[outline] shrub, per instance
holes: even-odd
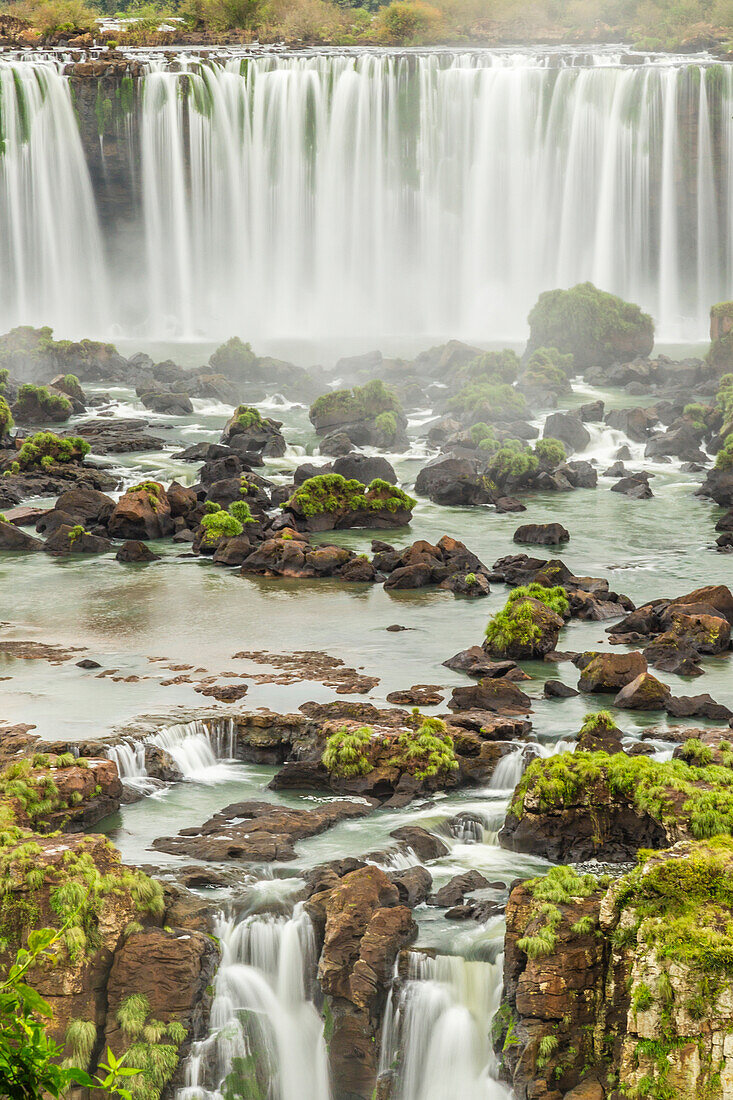
[[[508,608],[529,598],[535,599],[542,603],[552,611],[561,616],[565,616],[569,609],[569,603],[566,591],[562,586],[547,587],[536,582],[526,586],[518,586],[510,592],[507,602]]]
[[[249,406],[241,405],[235,410],[236,423],[245,429],[253,427],[262,427],[264,423],[262,416],[256,408]]]
[[[499,448],[499,444],[494,429],[484,422],[478,422],[470,427],[469,434],[472,440],[478,448],[490,454],[495,453]]]
[[[516,381],[521,365],[518,355],[510,348],[502,351],[492,351],[482,354],[458,371],[459,377],[492,384],[504,383],[511,384]]]
[[[728,373],[721,376],[718,391],[716,397],[716,403],[722,414],[724,424],[729,424],[733,419],[733,374]]]
[[[51,432],[39,432],[28,438],[23,444],[18,454],[17,462],[20,470],[26,470],[56,464],[62,465],[82,461],[91,449],[87,441],[79,437],[70,437],[62,438]]]
[[[538,461],[540,468],[547,471],[552,471],[565,462],[567,455],[562,441],[549,437],[538,440],[534,447],[534,453]]]
[[[203,533],[201,540],[201,545],[208,546],[216,544],[221,538],[232,538],[242,534],[243,525],[235,516],[222,510],[202,516],[201,523]]]
[[[14,423],[13,417],[8,402],[4,397],[0,396],[0,438],[8,434]]]
[[[256,362],[256,357],[249,343],[243,343],[239,337],[233,337],[213,352],[209,359],[209,363],[214,373],[219,373],[223,374],[244,372]]]
[[[346,778],[367,774],[373,768],[368,755],[373,733],[369,726],[350,731],[345,726],[328,737],[322,759],[324,765],[330,774]]]
[[[570,392],[569,375],[573,368],[574,358],[573,354],[564,354],[556,348],[541,347],[536,349],[529,358],[522,376],[521,383],[524,387],[545,390],[558,394]]]
[[[252,515],[249,504],[245,501],[234,501],[230,506],[228,510],[229,514],[235,518],[240,524],[244,525],[256,522],[255,518]]]
[[[508,384],[473,380],[466,383],[448,402],[448,407],[459,415],[468,416],[473,415],[478,419],[490,422],[516,420],[526,412],[526,401],[523,395]]]
[[[83,525],[75,525],[69,530],[68,539],[70,547],[77,541],[85,535],[86,531]]]
[[[585,715],[579,736],[585,733],[590,734],[610,732],[617,728],[613,715],[608,711],[604,710],[594,712],[590,712]]]
[[[487,642],[492,652],[497,655],[507,655],[531,648],[541,637],[542,632],[540,627],[535,621],[532,609],[527,600],[532,599],[538,600],[555,613],[562,616],[567,613],[569,605],[565,591],[562,587],[547,588],[537,584],[526,586],[519,586],[510,593],[504,609],[493,616],[487,625],[485,634]]]
[[[376,417],[375,426],[380,433],[389,440],[393,440],[397,433],[398,426],[394,412],[388,412],[386,411],[381,413]]]
[[[17,420],[26,422],[41,419],[59,422],[67,420],[72,412],[72,405],[66,397],[52,393],[45,387],[26,383],[19,387],[17,400],[14,406],[14,415]]]
[[[715,469],[722,471],[727,471],[733,467],[733,432],[725,438],[723,446],[716,456]]]
[[[391,761],[404,770],[409,770],[419,780],[448,774],[458,768],[453,739],[443,721],[437,718],[424,718],[417,731],[403,731],[396,740],[397,755]]]
[[[442,15],[439,10],[419,0],[393,0],[380,14],[380,28],[387,40],[397,44],[405,44],[429,41],[438,33],[442,22]]]
[[[319,397],[312,405],[309,411],[310,421],[315,424],[319,421],[332,424],[345,423],[350,421],[373,420],[377,421],[381,414],[388,413],[392,414],[396,430],[397,418],[404,415],[400,404],[396,397],[381,380],[372,380],[363,386],[330,392]],[[382,422],[391,425],[391,420]]]
[[[298,488],[284,507],[298,509],[306,518],[328,512],[333,513],[343,511],[380,511],[384,509],[393,512],[404,510],[410,511],[417,502],[398,488],[381,479],[374,479],[367,488],[356,479],[348,480],[337,474],[324,474],[308,479]]]

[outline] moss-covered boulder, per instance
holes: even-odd
[[[573,354],[575,369],[582,371],[591,367],[608,366],[651,354],[654,342],[654,327],[652,319],[637,306],[609,293],[600,290],[590,283],[584,283],[567,290],[555,290],[542,293],[529,315],[530,335],[526,353],[531,356],[539,348],[552,348],[563,354]]]
[[[402,451],[408,446],[408,439],[406,433],[407,421],[398,399],[380,380],[374,380],[362,386],[347,390],[332,391],[319,397],[312,405],[309,411],[309,417],[317,433],[322,436],[338,431],[345,433],[356,446],[372,445],[387,451]]]
[[[579,862],[593,858],[622,862],[633,858],[640,848],[665,848],[681,839],[701,838],[733,832],[733,770],[726,765],[691,766],[679,760],[661,762],[645,756],[630,756],[622,752],[612,753],[575,751],[532,762],[517,786],[499,841],[503,847],[542,856],[556,862]]]
[[[73,411],[73,406],[69,398],[60,393],[54,393],[44,386],[37,386],[27,382],[19,387],[16,401],[12,407],[12,414],[17,424],[39,424],[62,423],[69,419]]]
[[[348,480],[337,474],[325,474],[308,479],[299,486],[284,506],[285,512],[300,531],[322,531],[352,527],[381,528],[400,527],[409,524],[416,501],[394,485],[380,479],[373,480],[368,487],[355,480]]]
[[[728,837],[700,842],[683,842],[663,853],[643,853],[636,869],[616,880],[579,874],[564,866],[514,887],[507,904],[503,999],[494,1027],[494,1044],[517,1100],[541,1095],[586,1098],[630,1096],[686,1100],[693,1097],[726,1100],[733,1071],[733,1008],[729,991],[733,977],[733,892],[733,844]]]
[[[245,405],[239,405],[225,426],[221,439],[221,442],[240,452],[254,452],[273,457],[282,457],[286,450],[286,443],[281,431],[282,422],[263,417],[257,408]]]
[[[512,591],[503,610],[494,615],[487,625],[484,648],[492,657],[518,659],[539,659],[556,648],[559,634],[564,624],[563,616],[569,613],[569,604],[565,590],[560,586],[549,588],[537,584],[526,586],[519,586]]]
[[[78,387],[78,378],[93,381],[115,378],[124,379],[127,363],[113,345],[86,339],[80,341],[54,340],[52,329],[47,326],[37,329],[24,325],[0,336],[0,370],[7,370],[10,375],[36,382],[57,382],[57,376],[68,378],[75,377]],[[82,394],[78,393],[68,395],[83,400]],[[68,393],[66,386],[59,388]]]
[[[125,539],[155,539],[171,535],[175,528],[167,495],[161,483],[149,481],[132,487],[126,491],[117,503],[109,519],[108,528],[111,537]]]

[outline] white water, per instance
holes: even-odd
[[[0,61],[0,326],[3,331],[15,324],[51,325],[66,334],[81,332],[86,328],[105,329],[109,316],[102,246],[91,187],[68,86],[53,64]]]
[[[394,1072],[397,1080],[394,1100],[508,1100],[511,1091],[495,1079],[496,1066],[489,1038],[491,1020],[499,1004],[502,980],[500,963],[470,961],[458,956],[438,956],[434,959],[414,952],[409,955],[409,972],[395,1008],[391,1004],[385,1016],[380,1073]]]
[[[733,275],[733,68],[676,57],[627,66],[607,51],[581,57],[482,51],[403,56],[367,51],[355,55],[261,56],[202,66],[189,56],[180,60],[189,73],[170,73],[153,61],[145,81],[139,128],[142,164],[130,165],[133,178],[142,177],[137,223],[126,229],[105,228],[109,258],[103,258],[91,189],[67,85],[51,63],[1,62],[2,132],[7,145],[0,159],[0,325],[43,320],[85,334],[120,329],[179,336],[364,340],[407,334],[415,341],[446,335],[475,339],[524,338],[528,311],[541,291],[587,279],[639,302],[654,315],[662,339],[704,339],[710,303],[729,296]],[[117,306],[109,313],[106,286],[114,286]],[[134,271],[118,260],[134,254]]]
[[[145,746],[155,746],[164,750],[172,759],[184,779],[202,781],[215,780],[221,777],[220,763],[234,759],[236,728],[233,720],[224,718],[214,721],[199,720],[172,725],[138,741],[126,741],[107,748],[107,756],[115,762],[121,779],[128,784],[144,789],[148,786],[145,750]]]
[[[222,959],[216,979],[209,1038],[195,1044],[188,1062],[186,1085],[177,1092],[177,1100],[221,1100],[228,1075],[240,1065],[247,1074],[256,1070],[261,1090],[231,1090],[237,1095],[262,1095],[271,1100],[330,1100],[327,1058],[322,1021],[309,996],[317,959],[313,930],[307,915],[297,911],[292,919],[252,916],[243,919],[221,918],[215,931],[222,948]]]

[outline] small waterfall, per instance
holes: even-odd
[[[213,720],[199,720],[172,725],[137,741],[124,741],[107,748],[107,757],[115,761],[121,780],[130,785],[145,789],[149,787],[146,763],[146,747],[154,746],[163,750],[170,756],[184,779],[205,781],[222,761],[232,760],[235,756],[236,726],[231,717]]]
[[[513,791],[521,778],[525,767],[524,752],[524,747],[520,747],[515,750],[501,757],[491,777],[489,784],[489,790]]]
[[[48,325],[61,329],[62,334],[90,335],[104,330],[108,325],[106,274],[95,203],[68,83],[50,61],[0,61],[0,332],[18,324]]]
[[[500,1001],[502,982],[501,960],[494,963],[469,961],[461,957],[440,955],[433,959],[413,951],[409,957],[408,977],[400,991],[396,1006],[391,1002],[385,1015],[380,1073],[386,1073],[395,1067],[396,1084],[393,1092],[394,1100],[447,1100],[454,1097],[463,1100],[509,1100],[510,1090],[496,1080],[496,1065],[489,1037],[491,1021]]]
[[[322,1021],[310,997],[318,958],[312,926],[306,914],[297,908],[292,919],[256,915],[240,919],[221,917],[214,931],[222,946],[222,959],[216,979],[209,1037],[194,1045],[186,1068],[186,1084],[176,1093],[176,1100],[223,1100],[224,1096],[263,1097],[273,1100],[329,1100],[328,1066]]]

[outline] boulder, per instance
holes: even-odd
[[[0,550],[22,552],[43,550],[44,545],[40,540],[35,538],[13,524],[0,520]]]
[[[607,693],[616,692],[647,671],[647,661],[641,653],[595,653],[583,668],[578,685],[580,691],[592,693]]]
[[[591,438],[590,434],[584,426],[580,418],[572,414],[558,411],[551,414],[546,418],[543,430],[543,437],[558,439],[565,444],[567,449],[571,451],[584,451],[590,443]]]
[[[598,289],[590,283],[584,283],[567,290],[554,290],[542,293],[529,315],[530,335],[525,356],[540,347],[557,348],[560,352],[573,355],[575,368],[581,371],[598,366],[605,367],[647,356],[652,352],[654,338],[653,320],[637,306],[618,297]]]
[[[489,711],[503,715],[516,715],[527,714],[531,709],[531,700],[514,682],[504,678],[483,678],[476,685],[454,688],[448,708],[453,711],[473,710],[475,709]]]
[[[661,682],[648,672],[643,672],[633,680],[625,685],[614,698],[614,706],[623,709],[652,710],[664,710],[671,695],[669,687]]]
[[[140,400],[145,407],[158,414],[174,416],[187,416],[193,414],[193,406],[188,394],[169,391],[155,391],[145,393],[140,396]]]
[[[139,487],[127,490],[115,506],[109,520],[108,529],[111,537],[124,539],[141,540],[162,538],[173,534],[174,528],[170,505],[163,486],[156,482],[147,482]]]
[[[43,549],[51,553],[67,554],[71,553],[92,554],[107,553],[111,548],[111,540],[94,535],[65,524],[58,527],[45,542]]]
[[[457,457],[448,453],[433,460],[419,472],[415,484],[415,491],[438,504],[449,506],[487,504],[491,502],[491,495],[485,484],[484,479],[478,474],[474,464],[467,459]]]
[[[149,548],[145,542],[138,540],[126,540],[116,554],[116,560],[127,563],[142,562],[150,562],[160,560],[160,555],[156,554]]]
[[[520,544],[543,545],[557,545],[569,541],[570,535],[566,528],[557,522],[541,524],[528,524],[522,525],[515,530],[513,540]]]
[[[348,480],[355,479],[368,486],[375,479],[381,479],[393,484],[397,484],[397,477],[393,467],[389,461],[381,456],[369,456],[353,451],[349,454],[336,458],[332,465],[333,472],[339,474]]]

